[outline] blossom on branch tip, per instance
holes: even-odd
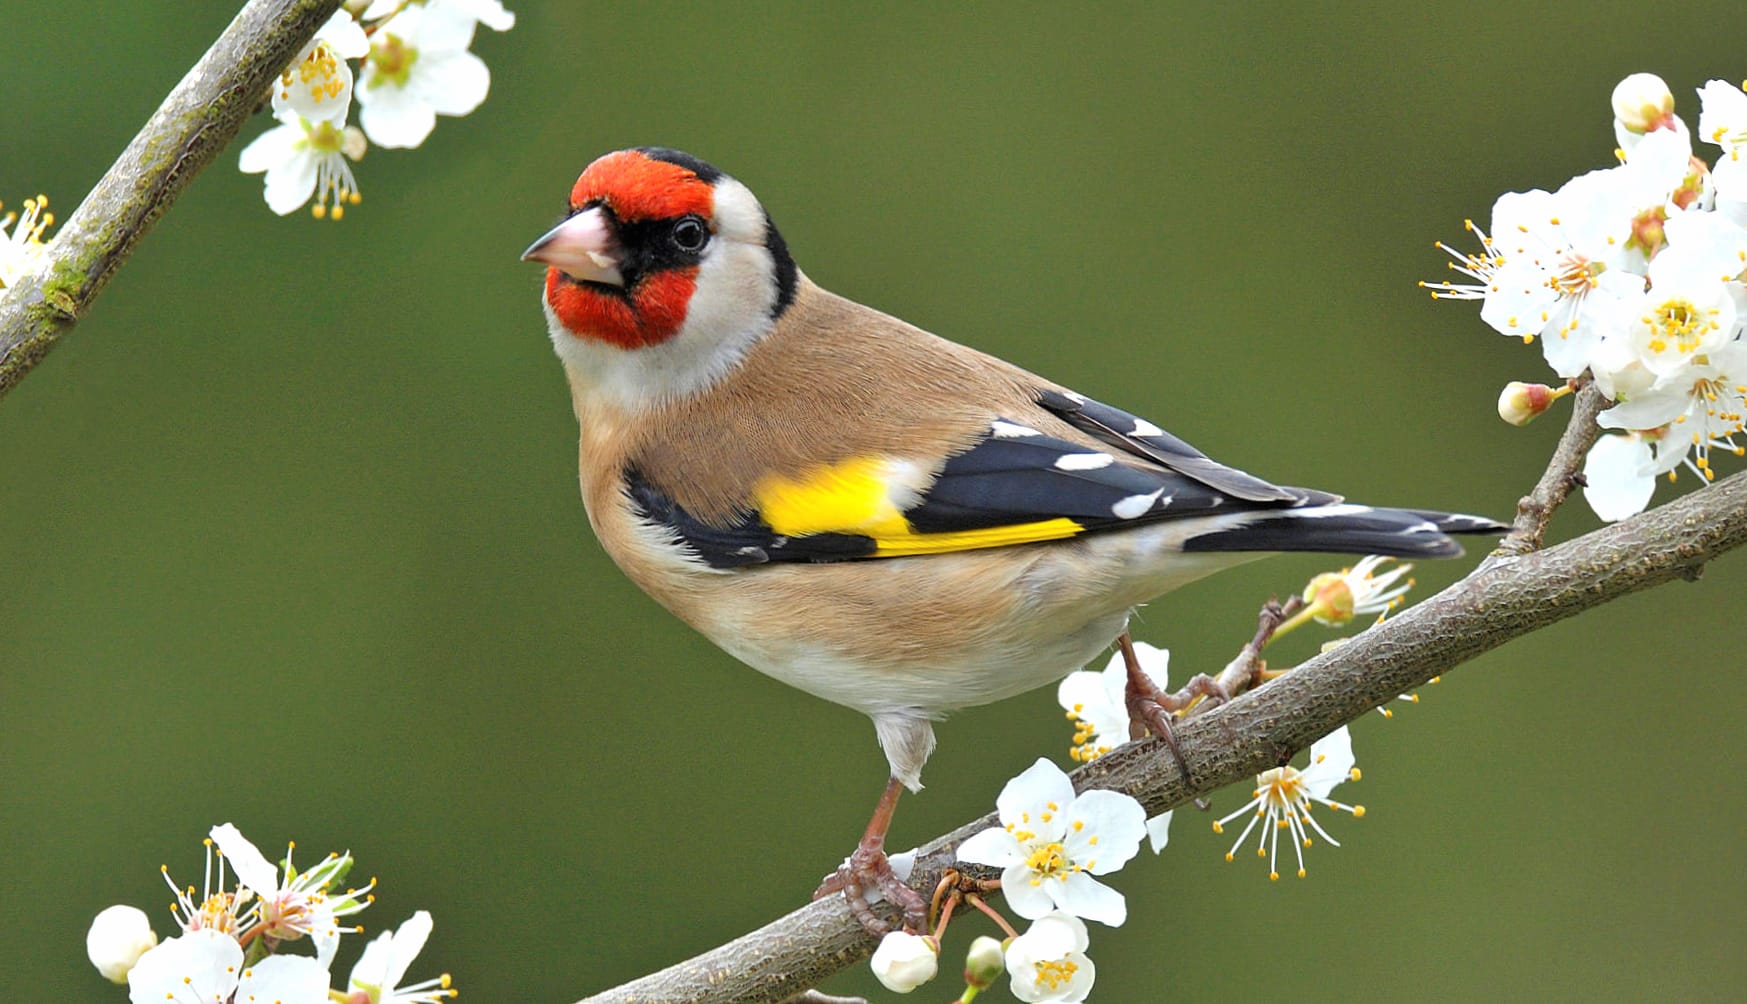
[[[1371,554],[1350,567],[1334,572],[1322,573],[1312,578],[1302,593],[1306,606],[1275,629],[1274,637],[1280,637],[1310,620],[1331,627],[1345,626],[1360,614],[1384,614],[1400,605],[1403,595],[1415,584],[1413,579],[1399,581],[1413,568],[1413,564],[1401,563],[1379,574],[1379,568],[1395,558]]]
[[[1309,834],[1312,830],[1332,845],[1340,846],[1312,817],[1313,802],[1363,817],[1364,806],[1352,806],[1330,800],[1327,795],[1341,782],[1359,778],[1346,725],[1310,746],[1310,765],[1302,771],[1287,765],[1258,774],[1253,800],[1213,824],[1216,833],[1223,833],[1225,824],[1250,811],[1254,814],[1226,855],[1227,862],[1234,859],[1236,851],[1258,824],[1262,824],[1256,853],[1270,861],[1270,880],[1278,880],[1277,844],[1280,831],[1287,831],[1297,854],[1299,878],[1306,876],[1303,851],[1312,844]]]
[[[338,924],[338,919],[361,911],[374,901],[369,892],[375,883],[335,894],[329,887],[338,883],[353,864],[350,855],[330,854],[309,871],[297,872],[291,862],[295,844],[287,845],[284,877],[230,822],[213,827],[210,834],[219,851],[228,860],[240,883],[255,895],[246,918],[248,930],[258,927],[260,934],[275,943],[310,937],[319,958],[331,961],[343,933],[354,933],[359,929]]]
[[[471,113],[483,102],[489,89],[490,73],[483,61],[468,51],[481,13],[493,14],[486,4],[433,0],[427,4],[407,6],[375,28],[357,92],[361,107],[360,122],[372,142],[388,148],[410,148],[420,145],[434,128],[436,115],[461,116]]]
[[[273,107],[276,114],[288,109],[311,121],[326,121],[343,125],[350,107],[353,87],[353,73],[348,60],[361,58],[369,52],[369,41],[363,30],[345,9],[335,12],[281,75],[279,86],[273,93]]]
[[[908,993],[937,975],[939,948],[932,938],[901,931],[893,931],[885,934],[870,960],[870,967],[881,984],[895,993]]]
[[[1002,890],[1010,906],[1022,917],[1035,919],[1057,909],[1112,926],[1122,925],[1126,918],[1125,897],[1092,877],[1116,871],[1134,857],[1147,830],[1144,810],[1134,798],[1116,791],[1094,790],[1076,795],[1067,776],[1049,761],[1042,759],[1007,783],[996,802],[1001,825],[975,834],[958,846],[959,861],[1002,868]]]
[[[167,865],[161,867],[161,874],[178,899],[171,912],[184,932],[214,930],[235,939],[244,925],[239,916],[251,894],[244,888],[232,893],[225,890],[225,863],[222,853],[216,856],[216,888],[213,882],[215,871],[214,842],[209,838],[204,841],[205,859],[200,900],[194,900],[195,886],[180,887],[169,877]]]
[[[1067,912],[1057,910],[1036,918],[1028,930],[1011,941],[1005,955],[1007,970],[1011,978],[1010,990],[1015,997],[1024,1002],[1062,1002],[1077,1004],[1086,1000],[1095,982],[1095,967],[1085,953],[1089,945],[1088,929],[1079,918]]]
[[[239,166],[244,173],[265,173],[265,201],[279,215],[289,214],[315,198],[312,214],[318,219],[330,215],[337,221],[344,216],[345,207],[361,202],[361,194],[348,162],[363,157],[363,135],[351,126],[343,127],[328,120],[310,121],[288,108],[277,116],[281,124],[258,137],[241,152]]]

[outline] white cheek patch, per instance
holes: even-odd
[[[714,185],[713,220],[717,235],[736,242],[762,244],[765,236],[766,217],[762,207],[746,186],[731,178],[722,178]]]

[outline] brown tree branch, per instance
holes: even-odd
[[[1596,422],[1597,415],[1612,404],[1585,375],[1584,384],[1575,395],[1567,426],[1544,473],[1530,494],[1519,500],[1517,514],[1511,530],[1482,568],[1500,560],[1529,553],[1542,547],[1545,530],[1555,511],[1581,483],[1579,472],[1589,450],[1598,439],[1601,431]]]
[[[1621,596],[1695,574],[1705,562],[1747,542],[1747,475],[1743,472],[1656,509],[1546,550],[1499,558],[1453,586],[1227,705],[1184,722],[1175,732],[1192,779],[1188,781],[1155,740],[1126,745],[1072,774],[1077,788],[1108,788],[1131,793],[1151,815],[1272,767],[1349,720],[1505,642]],[[875,944],[836,896],[810,904],[734,941],[660,972],[588,998],[582,1004],[624,1004],[659,1001],[675,1004],[746,1004],[784,1000],[867,958]],[[972,834],[997,823],[991,813],[922,846],[910,881],[919,889],[931,888],[953,861],[953,849]]]
[[[0,292],[0,398],[19,382],[79,319],[143,236],[195,176],[215,159],[267,96],[273,82],[343,0],[251,0],[185,76],[48,245],[37,273]]]

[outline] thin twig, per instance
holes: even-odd
[[[1499,561],[1536,551],[1542,547],[1546,528],[1554,513],[1574,489],[1581,486],[1580,469],[1588,452],[1601,434],[1595,416],[1611,405],[1592,381],[1582,385],[1573,399],[1571,414],[1566,428],[1544,473],[1530,494],[1519,500],[1517,514],[1510,531],[1483,565],[1483,569]]]
[[[1076,788],[1110,788],[1136,796],[1149,816],[1279,764],[1340,725],[1458,665],[1517,637],[1624,595],[1691,575],[1694,569],[1747,541],[1747,473],[1741,473],[1656,509],[1560,545],[1486,567],[1442,592],[1227,704],[1183,722],[1175,732],[1194,777],[1192,788],[1156,740],[1127,744],[1073,773]],[[868,957],[875,942],[854,920],[841,897],[827,897],[692,960],[586,999],[585,1004],[661,1001],[673,1004],[762,1004],[791,996]],[[955,848],[972,834],[998,824],[992,813],[929,842],[919,849],[910,881],[929,889],[955,861]]]
[[[273,82],[343,0],[251,0],[179,83],[46,248],[37,272],[0,293],[0,398],[16,385],[79,319],[140,240],[189,183],[231,141],[267,95]]]

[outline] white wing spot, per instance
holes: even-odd
[[[1296,518],[1322,518],[1355,515],[1372,511],[1371,507],[1353,504],[1331,504],[1329,505],[1287,510],[1288,514]]]
[[[1114,516],[1123,519],[1132,519],[1140,517],[1150,511],[1163,493],[1162,488],[1148,494],[1140,494],[1128,496],[1113,504],[1111,508]]]
[[[1400,532],[1404,534],[1429,533],[1438,533],[1440,531],[1436,524],[1429,522],[1422,522],[1408,527]]]
[[[1134,430],[1131,435],[1139,437],[1154,437],[1163,435],[1163,430],[1157,426],[1142,418],[1136,418]]]
[[[1073,391],[1063,390],[1062,394],[1073,402],[1081,404],[1087,403],[1087,398]]]
[[[1067,471],[1076,471],[1100,469],[1111,465],[1114,461],[1114,457],[1106,453],[1075,453],[1060,455],[1054,462],[1053,466],[1060,470]]]
[[[999,419],[991,421],[991,431],[996,438],[1018,438],[1038,436],[1042,434],[1037,430],[1027,426]]]

